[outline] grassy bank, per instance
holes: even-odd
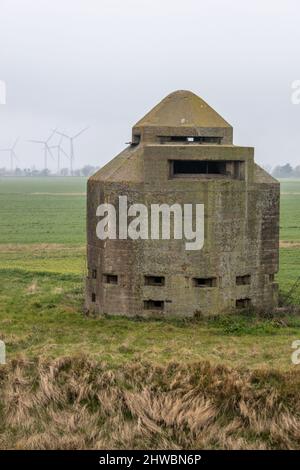
[[[102,318],[87,318],[82,314],[83,296],[83,279],[81,273],[74,273],[74,263],[64,263],[70,267],[68,272],[56,273],[46,269],[42,263],[40,270],[30,270],[18,267],[0,270],[1,283],[0,306],[0,338],[5,341],[9,360],[24,355],[31,357],[56,357],[84,352],[100,360],[104,360],[113,366],[132,360],[150,360],[156,363],[166,363],[170,361],[178,361],[188,362],[207,359],[216,364],[222,363],[238,367],[245,366],[252,368],[274,366],[282,369],[293,368],[290,358],[292,341],[300,337],[300,318],[296,315],[280,315],[273,318],[264,318],[248,313],[244,315],[227,315],[213,319],[204,319],[195,321],[163,320],[141,320],[118,317]]]
[[[113,368],[102,362],[92,361],[85,357],[74,357],[51,360],[24,360],[12,361],[7,369],[0,368],[1,397],[0,422],[0,445],[2,449],[12,448],[19,449],[169,449],[294,449],[300,446],[300,373],[280,373],[273,370],[265,371],[251,371],[210,365],[204,362],[193,364],[174,364],[155,366],[149,363],[132,363]]]

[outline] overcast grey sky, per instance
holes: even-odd
[[[291,104],[291,83],[300,78],[300,3],[296,0],[248,0],[205,0],[0,0],[0,80],[5,80],[7,87],[7,105],[0,105],[0,147],[8,147],[19,134],[21,138],[17,150],[22,166],[43,167],[41,148],[28,143],[27,139],[42,139],[48,136],[50,129],[57,126],[64,132],[75,133],[87,124],[92,127],[77,140],[75,149],[76,167],[85,164],[102,165],[116,155],[130,138],[132,125],[168,93],[177,89],[189,89],[202,97],[234,126],[234,140],[236,144],[256,146],[256,161],[273,166],[288,161],[295,165],[300,163],[300,105]],[[0,153],[0,166],[8,166],[7,155]]]

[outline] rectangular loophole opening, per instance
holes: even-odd
[[[145,285],[152,286],[164,286],[165,284],[165,277],[163,276],[157,276],[148,275],[144,276],[144,281]]]
[[[96,279],[97,277],[97,270],[96,269],[92,269],[92,279]]]
[[[275,281],[275,274],[269,274],[269,280],[271,283]]]
[[[243,298],[241,299],[237,299],[236,302],[236,308],[247,308],[251,306],[251,299],[247,298]]]
[[[236,285],[250,285],[251,283],[251,276],[249,275],[243,275],[241,276],[237,276],[236,279]]]
[[[172,178],[187,177],[209,177],[237,179],[244,179],[244,162],[240,161],[234,161],[224,160],[220,161],[214,160],[170,160],[170,174]]]
[[[96,302],[96,294],[94,293],[92,293],[91,298],[92,302]]]
[[[213,277],[209,278],[193,278],[193,285],[196,287],[216,287],[217,285],[217,279],[216,277]]]
[[[226,174],[226,166],[225,162],[208,161],[194,160],[174,160],[173,163],[173,172],[174,176],[178,175],[193,174]]]
[[[149,310],[163,310],[164,308],[164,301],[160,300],[145,300],[144,303],[144,309]]]
[[[107,284],[111,284],[115,285],[118,284],[118,277],[117,275],[109,274],[103,274],[103,282]]]
[[[161,143],[167,143],[169,142],[182,144],[180,143],[186,144],[190,143],[207,144],[221,144],[222,140],[222,137],[216,136],[158,136],[158,139],[159,137]]]

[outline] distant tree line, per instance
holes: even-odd
[[[280,166],[280,165],[275,167],[272,172],[272,175],[277,178],[300,178],[300,165],[298,165],[293,168],[288,162],[287,164]]]
[[[0,176],[29,176],[33,177],[54,176],[71,176],[69,168],[63,168],[58,172],[52,172],[48,169],[38,170],[34,167],[30,168],[16,168],[12,171],[5,168],[0,168]],[[282,166],[280,165],[276,166],[273,171],[269,164],[264,166],[265,170],[272,174],[275,178],[300,178],[300,165],[293,167],[288,163]],[[73,170],[73,176],[83,176],[87,177],[91,175],[96,172],[100,168],[90,165],[86,165],[81,168]]]
[[[34,167],[30,168],[26,168],[22,169],[20,168],[16,168],[12,171],[5,168],[0,168],[0,176],[29,176],[27,177],[61,176],[65,177],[67,176],[71,176],[69,168],[63,168],[58,172],[52,172],[48,169],[38,170]],[[73,176],[83,176],[87,177],[91,175],[96,172],[100,168],[90,165],[86,165],[81,168],[73,170]]]

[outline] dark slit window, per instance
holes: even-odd
[[[109,284],[114,284],[114,285],[118,284],[118,277],[117,275],[109,274],[105,274],[104,273],[103,278],[104,283]]]
[[[94,269],[92,271],[92,278],[95,279],[97,278],[97,271],[98,270]]]
[[[225,162],[208,161],[192,160],[182,161],[184,160],[178,160],[173,162],[173,172],[174,176],[181,174],[226,174],[226,166]]]
[[[92,302],[96,302],[96,294],[94,293],[92,293],[91,299],[92,297]]]
[[[158,136],[159,139],[161,143],[164,143],[173,142],[181,144],[182,143],[189,143],[191,142],[201,144],[221,144],[222,140],[222,137],[214,136]]]
[[[251,276],[249,275],[245,275],[241,276],[237,276],[236,279],[236,285],[249,285],[251,282]]]
[[[144,276],[144,279],[145,285],[152,286],[164,286],[165,284],[165,277],[163,276],[152,276],[148,275],[150,276]]]
[[[213,160],[171,160],[170,163],[170,173],[172,178],[180,177],[211,176],[231,178],[232,179],[244,179],[244,162],[240,161],[229,161],[225,160],[221,161]]]
[[[163,310],[164,308],[164,301],[160,300],[145,300],[144,303],[144,309],[149,310]]]
[[[241,299],[237,299],[236,302],[236,307],[239,308],[246,308],[251,306],[251,300],[248,298],[243,298]]]
[[[217,285],[217,279],[216,277],[213,277],[209,278],[193,278],[193,283],[195,287],[216,287]]]

